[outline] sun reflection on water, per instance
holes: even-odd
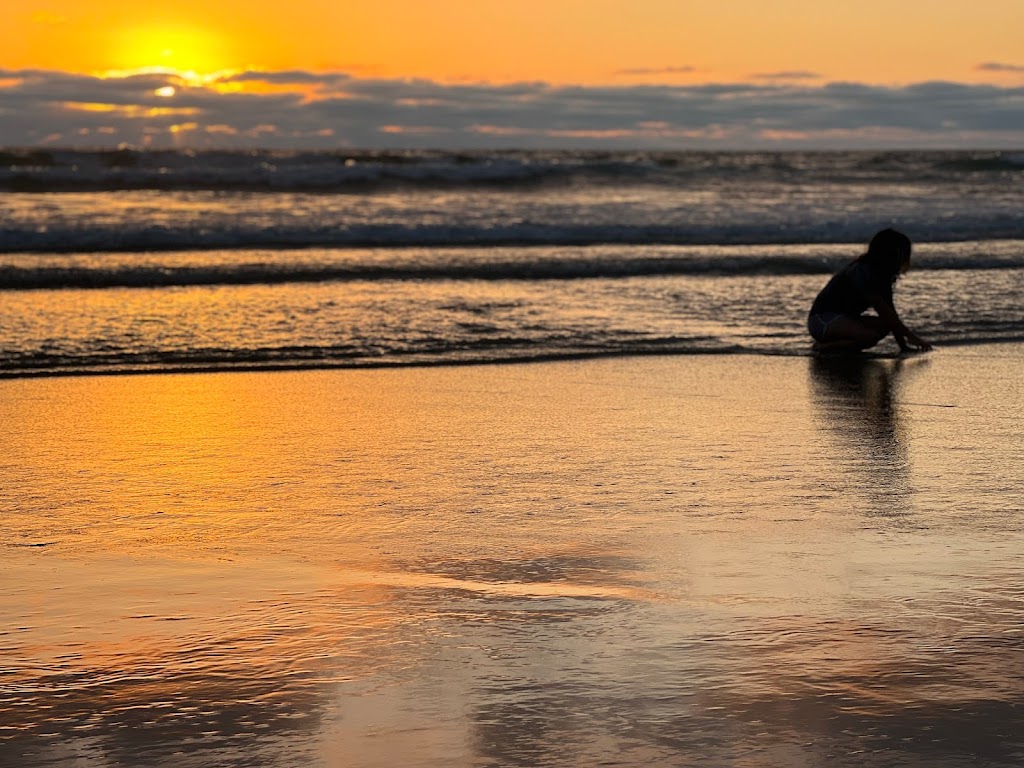
[[[930,372],[959,370],[956,360],[909,368],[884,362],[836,374],[802,360],[732,357],[456,369],[118,377],[0,382],[4,434],[0,589],[0,756],[17,764],[333,765],[594,764],[613,756],[623,765],[724,763],[886,765],[908,760],[949,767],[969,758],[1010,765],[1024,746],[1008,729],[1024,693],[1019,676],[1020,544],[996,530],[1007,498],[975,493],[974,519],[966,526],[938,502],[942,482],[969,496],[975,463],[994,455],[985,435],[956,428],[969,413],[925,406],[957,399]],[[941,479],[954,460],[963,471],[956,479]],[[1010,368],[991,363],[992,386]],[[949,436],[961,441],[959,457],[950,459]]]

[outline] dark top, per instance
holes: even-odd
[[[854,316],[860,315],[871,306],[871,296],[880,296],[892,304],[892,284],[886,275],[880,275],[868,263],[858,260],[852,262],[835,274],[817,296],[810,310],[811,314],[831,312]]]

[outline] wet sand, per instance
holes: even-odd
[[[1024,570],[1022,446],[1024,347],[1002,345],[947,349],[909,360],[834,361],[784,357],[690,356],[451,368],[180,375],[0,381],[3,528],[0,536],[0,766],[506,766],[510,765],[1009,766],[1024,763]]]

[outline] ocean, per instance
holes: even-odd
[[[1008,152],[662,153],[224,153],[13,150],[0,160],[0,768],[391,768],[738,766],[749,768],[1018,768],[1024,764],[1024,560],[1021,425],[1024,421],[1024,154]],[[913,356],[812,357],[804,317],[827,277],[889,225],[915,240],[914,266],[895,289],[901,315],[937,351]]]
[[[808,305],[832,271],[860,253],[875,230],[893,225],[915,241],[914,268],[897,289],[897,305],[909,325],[938,347],[1024,340],[1024,152],[915,152],[711,153],[689,152],[207,152],[122,150],[6,150],[0,159],[0,375],[419,365],[557,359],[616,355],[734,353],[802,355],[810,351],[804,323]]]

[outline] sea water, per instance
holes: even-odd
[[[0,165],[0,422],[0,767],[466,766],[1020,766],[1024,549],[1020,536],[1024,246],[1019,153],[627,154],[531,153],[252,154],[7,152]],[[897,284],[896,302],[908,324],[939,347],[935,354],[889,361],[809,358],[804,315],[819,287],[882,226],[903,228],[916,242],[914,269]]]
[[[907,323],[926,339],[942,345],[1021,340],[1024,312],[1020,299],[1024,266],[1024,154],[1007,152],[660,153],[505,152],[501,153],[235,153],[23,151],[0,154],[0,374],[477,362],[641,353],[805,353],[805,310],[830,273],[860,253],[875,230],[894,225],[915,241],[914,269],[896,293]]]

